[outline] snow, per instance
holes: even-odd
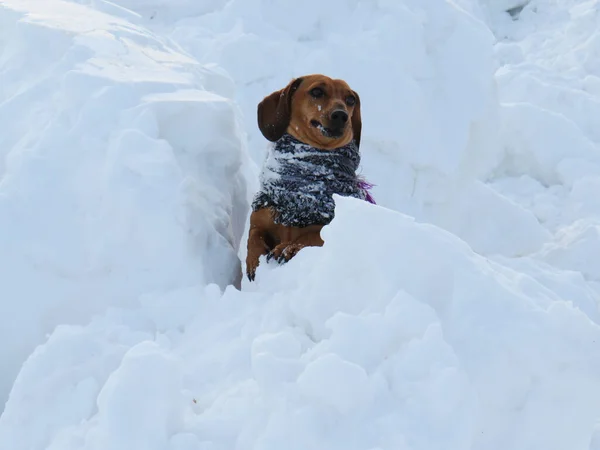
[[[600,133],[596,124],[600,109],[600,8],[592,0],[493,0],[306,1],[301,8],[279,0],[117,0],[0,0],[0,361],[0,402],[6,402],[0,421],[0,448],[31,450],[130,449],[168,450],[275,449],[600,450],[600,267],[597,256],[600,249]],[[255,124],[255,106],[265,95],[286,85],[292,77],[315,72],[343,78],[362,96],[362,175],[374,183],[378,205],[336,196],[336,219],[323,230],[324,248],[305,248],[286,266],[262,261],[253,284],[242,278],[249,206],[268,147]],[[517,15],[505,11],[526,4]]]
[[[0,383],[3,401],[24,359],[59,323],[87,323],[93,314],[101,313],[109,306],[136,305],[138,296],[212,282],[224,286],[234,281],[240,271],[236,255],[248,208],[249,181],[241,124],[234,104],[227,97],[231,81],[165,44],[147,30],[133,27],[126,21],[70,3],[30,2],[3,2],[3,46],[0,117],[2,121],[0,171],[0,270],[5,294],[0,305],[0,316],[7,318],[0,330],[0,341],[7,342],[18,336],[13,345],[2,346]]]

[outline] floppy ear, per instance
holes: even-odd
[[[356,103],[352,115],[351,120],[353,135],[354,140],[358,148],[360,147],[361,134],[362,126],[361,114],[360,99],[359,95],[354,91],[352,91],[356,99]]]
[[[302,82],[302,78],[293,79],[286,88],[275,92],[264,98],[258,105],[257,112],[258,126],[264,137],[270,141],[274,142],[281,138],[286,131],[291,119],[291,108],[292,96]]]

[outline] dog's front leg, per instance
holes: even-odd
[[[247,246],[246,271],[247,276],[250,281],[254,281],[256,270],[259,265],[259,258],[263,255],[267,255],[268,251],[268,247],[264,239],[264,233],[257,226],[250,229]]]

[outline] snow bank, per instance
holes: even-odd
[[[547,244],[540,252],[540,257],[546,261],[557,267],[578,272],[588,279],[596,282],[600,282],[600,259],[596,257],[600,249],[600,220],[581,219],[568,226],[560,229],[556,235],[555,241]]]
[[[224,286],[236,281],[240,270],[236,255],[247,211],[247,159],[236,107],[227,97],[232,93],[231,80],[198,64],[146,30],[120,19],[63,1],[18,1],[5,1],[0,7],[1,86],[0,111],[0,283],[2,287],[0,341],[4,343],[1,350],[0,401],[4,400],[22,362],[56,325],[66,323],[87,323],[93,313],[103,312],[108,305],[134,304],[141,294],[212,282]]]
[[[504,177],[500,193],[531,209],[539,220],[548,225],[555,231],[581,218],[598,215],[593,187],[600,179],[600,133],[595,119],[600,113],[600,100],[596,72],[600,59],[600,42],[597,38],[600,29],[597,5],[593,2],[537,0],[523,10],[517,21],[492,22],[497,36],[502,41],[497,47],[497,54],[502,64],[497,74],[499,99],[503,102],[500,114],[503,140],[503,158],[495,174],[499,178]],[[522,192],[522,182],[517,180],[524,175],[540,183],[542,190]]]
[[[415,223],[411,218],[364,202],[339,198],[336,219],[324,232],[325,248],[305,250],[286,266],[266,265],[244,293],[229,288],[221,295],[215,286],[180,293],[164,299],[146,299],[142,310],[116,309],[85,327],[61,327],[25,363],[0,424],[0,441],[21,443],[22,448],[78,449],[123,448],[171,449],[386,448],[468,449],[543,448],[549,449],[584,448],[599,412],[600,387],[598,383],[600,330],[579,310],[535,280],[476,255],[462,240],[434,226]],[[167,305],[178,313],[166,321],[160,311]]]

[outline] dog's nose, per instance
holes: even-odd
[[[345,126],[348,119],[348,113],[343,110],[336,110],[331,113],[331,127],[339,129],[344,127]]]

